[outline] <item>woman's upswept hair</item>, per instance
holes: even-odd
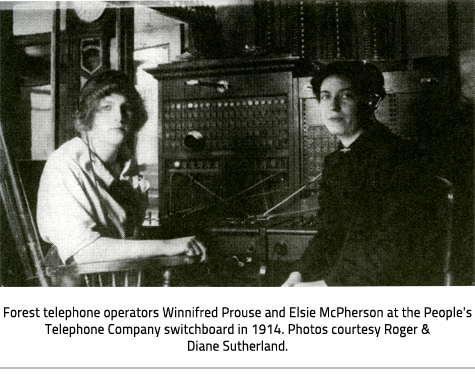
[[[75,126],[76,130],[81,133],[91,130],[93,123],[95,114],[99,107],[99,104],[102,99],[113,94],[118,94],[124,96],[132,109],[132,116],[131,127],[134,134],[144,125],[147,120],[147,115],[143,101],[130,79],[124,73],[117,71],[112,70],[100,73],[90,78],[82,88],[79,95],[79,102],[78,109],[76,113]]]
[[[322,82],[329,76],[339,76],[348,79],[356,93],[362,96],[368,103],[373,102],[375,98],[382,100],[386,94],[384,87],[384,78],[378,67],[373,64],[361,61],[335,61],[318,70],[314,75],[311,81],[312,88],[316,96],[317,100],[320,100],[320,91]]]

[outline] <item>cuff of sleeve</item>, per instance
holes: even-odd
[[[97,232],[91,232],[87,239],[82,240],[78,245],[73,246],[66,244],[57,246],[58,253],[63,262],[66,263],[69,259],[74,257],[77,253],[93,243],[101,237],[101,234]]]

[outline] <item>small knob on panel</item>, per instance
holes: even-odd
[[[286,255],[288,252],[288,248],[287,243],[283,242],[285,241],[281,241],[277,243],[276,243],[274,247],[274,252],[280,255]]]
[[[185,146],[192,149],[201,149],[204,147],[205,141],[203,136],[200,132],[196,131],[191,131],[185,136],[184,141]]]
[[[248,243],[247,247],[247,251],[248,253],[252,253],[255,252],[256,248],[256,244],[253,242],[249,242],[251,243]]]

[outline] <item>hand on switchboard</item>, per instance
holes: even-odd
[[[174,255],[185,254],[191,257],[200,257],[200,262],[203,262],[206,258],[206,249],[204,245],[194,236],[188,236],[169,240],[169,244],[171,244],[171,248],[167,255]]]

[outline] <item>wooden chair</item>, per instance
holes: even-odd
[[[15,246],[23,266],[29,286],[122,286],[126,287],[142,285],[144,271],[160,269],[161,277],[157,285],[169,286],[173,268],[193,264],[199,262],[199,258],[182,255],[178,256],[159,256],[150,258],[108,262],[100,262],[81,264],[72,264],[50,267],[46,265],[43,248],[18,169],[10,157],[3,134],[2,128],[0,123],[0,196],[14,241]]]
[[[454,195],[453,183],[442,177],[438,176],[435,179],[436,187],[440,193],[440,201],[437,211],[440,218],[440,223],[439,230],[441,230],[441,248],[443,259],[443,266],[442,270],[443,274],[443,286],[450,286],[454,285],[454,276],[452,266],[452,245],[453,239],[452,235],[453,229],[453,217]]]
[[[423,198],[424,220],[420,223],[425,225],[417,239],[418,253],[422,254],[418,261],[420,274],[420,285],[427,286],[451,286],[455,284],[452,254],[453,240],[452,234],[453,230],[453,219],[454,189],[452,183],[443,177],[436,176],[427,181]]]
[[[178,256],[159,256],[143,259],[131,259],[119,261],[64,265],[51,267],[46,266],[45,269],[46,274],[53,286],[75,286],[98,287],[140,287],[143,283],[143,274],[149,270],[152,271],[159,269],[160,279],[154,278],[154,285],[158,286],[167,287],[171,285],[173,269],[181,266],[193,264],[199,262],[199,258],[182,255]]]

